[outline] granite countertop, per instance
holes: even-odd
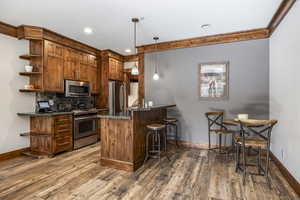
[[[66,115],[68,114],[73,115],[73,112],[52,112],[46,113],[30,112],[21,112],[16,114],[19,116],[53,116],[62,115]]]
[[[132,118],[132,112],[136,112],[149,111],[156,109],[164,109],[177,106],[175,104],[172,104],[168,105],[157,105],[150,107],[144,108],[146,107],[134,107],[128,108],[128,110],[129,111],[115,114],[109,114],[109,112],[107,112],[99,114],[98,115],[99,118],[112,119],[118,119],[131,120]]]
[[[43,113],[35,112],[21,112],[16,114],[19,116],[51,116],[66,115],[68,114],[73,115],[74,113],[73,111],[65,112],[58,112],[60,111],[56,112]],[[95,112],[107,111],[109,109],[95,109]]]
[[[131,112],[123,112],[115,114],[109,114],[109,112],[105,112],[107,113],[102,113],[97,115],[98,118],[113,119],[131,120],[132,118]]]
[[[145,108],[147,107],[133,107],[127,109],[130,111],[150,111],[156,109],[161,109],[173,107],[177,107],[176,106],[175,104],[171,104],[169,105],[156,105],[149,107]]]

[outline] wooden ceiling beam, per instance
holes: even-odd
[[[192,38],[190,39],[178,40],[167,42],[163,42],[155,44],[146,45],[140,46],[137,47],[139,53],[145,53],[161,51],[176,49],[182,48],[186,48],[202,46],[203,46],[226,43],[243,41],[248,40],[253,40],[267,38],[269,37],[269,30],[266,28],[262,28],[260,29],[256,29],[245,31],[235,32],[231,33],[214,35],[201,37]]]
[[[276,12],[272,18],[268,26],[269,31],[271,36],[272,34],[276,29],[281,22],[287,14],[296,1],[297,0],[283,0]]]
[[[17,37],[17,27],[13,26],[14,25],[7,24],[3,22],[0,21],[0,33],[13,37]]]

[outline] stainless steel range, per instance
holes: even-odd
[[[74,137],[73,135],[74,141],[74,149],[77,149],[97,142],[99,137],[98,134],[98,129],[97,110],[93,109],[89,110],[77,110],[73,111],[74,113]]]

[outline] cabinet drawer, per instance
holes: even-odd
[[[72,128],[72,124],[70,123],[59,123],[61,124],[56,124],[55,127],[55,131],[64,129],[68,129],[71,130]]]
[[[64,136],[68,136],[72,137],[72,133],[71,129],[63,129],[55,131],[55,137],[59,138],[60,137]]]
[[[54,121],[55,125],[61,124],[72,123],[72,116],[70,115],[62,115],[58,116],[55,116]]]
[[[72,138],[69,136],[70,137],[66,136],[64,137],[62,137],[56,138],[55,145],[55,153],[62,152],[67,150],[71,150],[73,147],[72,142]]]

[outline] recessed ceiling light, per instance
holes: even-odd
[[[125,49],[126,54],[127,53],[130,53],[131,51],[131,49]]]
[[[200,28],[204,29],[208,29],[211,25],[212,24],[204,24],[200,26],[202,27]]]
[[[89,27],[85,27],[84,29],[84,33],[88,35],[92,34],[93,32],[93,30]]]

